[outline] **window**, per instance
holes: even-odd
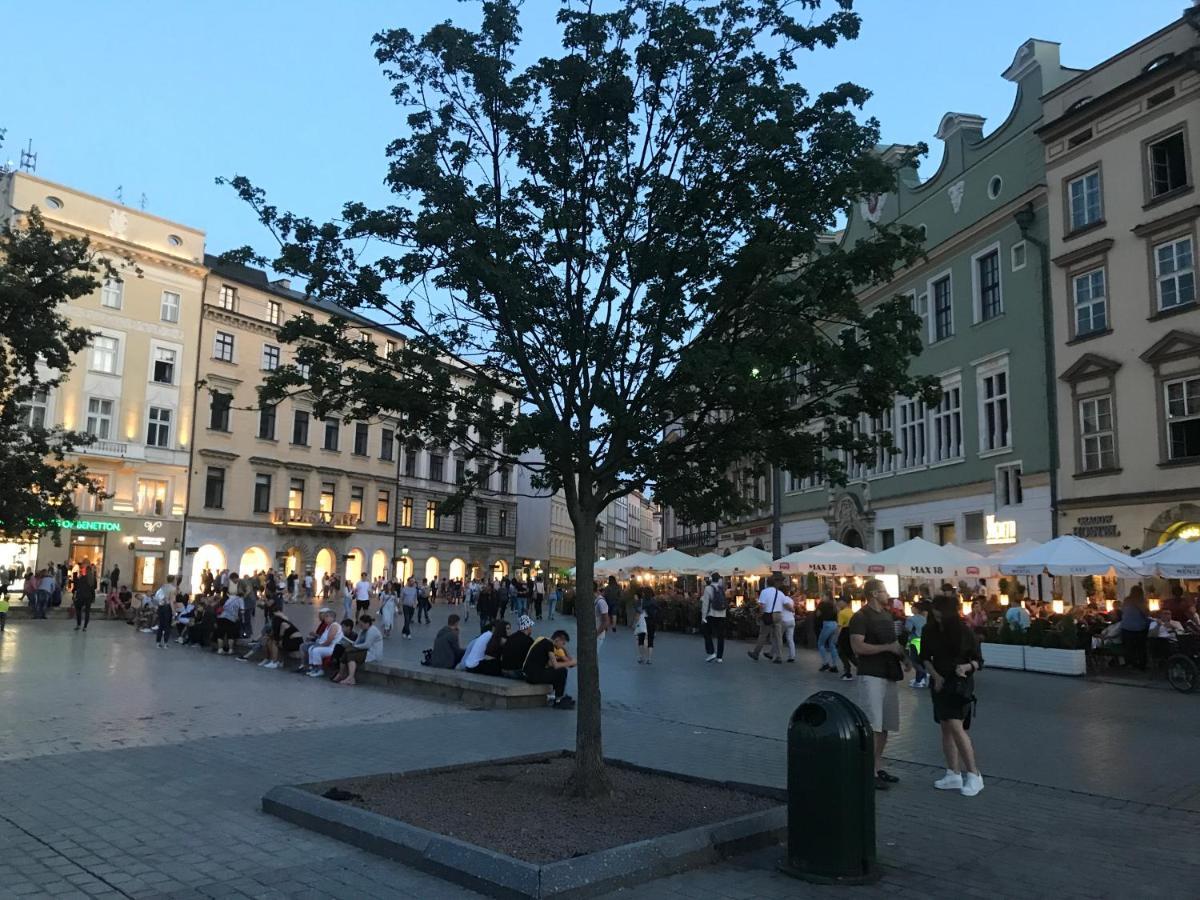
[[[899,469],[908,469],[924,465],[926,460],[926,418],[923,404],[918,400],[902,400],[898,406],[899,442]]]
[[[1112,403],[1111,394],[1079,401],[1079,411],[1082,471],[1087,472],[1116,468],[1116,453],[1112,414]]]
[[[438,505],[436,501],[429,500],[426,505],[425,529],[429,530],[433,530],[437,528],[438,520]]]
[[[987,452],[1007,448],[1011,445],[1008,382],[1008,372],[1006,368],[981,374],[980,381],[981,416],[981,452]]]
[[[1003,187],[1003,181],[1000,175],[993,175],[989,181],[987,189],[989,199],[996,199],[999,195]]]
[[[413,497],[405,497],[402,502],[401,517],[399,524],[400,527],[411,528],[413,520]]]
[[[206,474],[204,507],[212,509],[219,509],[223,508],[225,480],[225,469],[222,467],[208,466]]]
[[[510,492],[510,468],[504,467],[499,470],[500,482],[500,493],[506,494]]]
[[[76,506],[80,512],[104,512],[105,495],[109,493],[109,475],[99,474],[101,475],[89,475],[90,480],[95,483],[98,493],[93,493],[85,489],[81,489],[76,492]]]
[[[886,474],[894,471],[896,464],[896,455],[893,451],[893,446],[880,446],[876,447],[876,454],[872,472],[876,474]],[[891,436],[894,442],[894,410],[888,408],[881,417],[873,420],[871,424],[871,432],[877,437],[885,434]]]
[[[1094,170],[1068,182],[1069,219],[1070,230],[1074,231],[1095,224],[1101,220],[1101,192],[1099,170]]]
[[[503,509],[498,511],[498,535],[502,537],[507,536],[508,526],[508,511]]]
[[[893,529],[883,529],[879,531],[880,537],[880,549],[885,550],[889,549],[895,545],[895,535]]]
[[[1195,292],[1192,238],[1186,237],[1154,246],[1154,251],[1159,309],[1166,310],[1186,305],[1195,302]]]
[[[292,438],[291,444],[301,446],[308,446],[309,414],[306,410],[295,410],[294,414]]]
[[[954,523],[940,523],[935,525],[937,537],[937,543],[942,546],[950,545],[955,543],[956,529]]]
[[[97,335],[93,338],[92,349],[92,371],[110,374],[118,374],[119,339],[104,335]]]
[[[149,446],[166,448],[170,446],[170,435],[171,413],[170,409],[151,406],[148,411],[148,422],[146,444]]]
[[[906,526],[906,538],[909,540],[916,538],[923,538],[924,530],[923,525],[917,525],[913,526]]]
[[[980,542],[984,541],[986,537],[985,530],[985,521],[983,512],[974,512],[970,513],[965,513],[963,517],[964,531],[964,537],[967,542]]]
[[[465,482],[466,468],[465,461],[460,459],[455,461],[455,471],[454,484],[461,485]]]
[[[36,429],[44,429],[46,424],[48,401],[48,388],[40,387],[34,389],[33,393],[27,402],[20,404],[20,417],[22,422],[26,427]]]
[[[476,526],[475,533],[478,535],[488,535],[488,524],[489,512],[487,508],[483,506],[476,506]]]
[[[412,478],[416,477],[416,467],[417,455],[416,451],[409,450],[405,452],[404,467],[404,473],[406,477]]]
[[[397,342],[392,340],[388,340],[385,342],[386,354],[389,357],[397,351]]]
[[[323,449],[333,451],[337,451],[339,446],[340,424],[336,418],[327,418],[324,419],[324,436]]]
[[[992,249],[976,259],[976,270],[980,321],[988,321],[997,317],[1003,313],[1000,276],[999,249]]]
[[[934,342],[946,339],[953,335],[952,289],[950,276],[946,275],[932,284],[933,300],[934,332],[933,338]]]
[[[921,331],[922,335],[928,335],[928,294],[924,293],[918,294],[914,291],[910,295],[910,304],[912,311],[921,319]]]
[[[336,486],[334,482],[322,482],[321,491],[319,502],[319,510],[326,513],[333,513],[336,496]]]
[[[1106,270],[1102,267],[1094,270],[1077,275],[1072,278],[1074,304],[1074,313],[1075,333],[1077,337],[1107,330]]]
[[[381,428],[380,460],[391,461],[394,457],[395,438],[393,430],[388,428]]]
[[[304,508],[305,481],[303,478],[291,478],[289,483],[288,506],[289,510],[298,510]]]
[[[234,358],[234,335],[230,333],[221,331],[217,331],[214,337],[213,354],[213,358],[222,361],[229,362],[233,362]]]
[[[996,503],[997,507],[1021,505],[1023,501],[1022,468],[1020,464],[1001,466],[996,467]]]
[[[138,478],[137,483],[135,501],[135,508],[138,515],[153,516],[162,516],[166,514],[166,502],[169,485],[166,480],[150,480]]]
[[[259,413],[258,438],[265,440],[275,440],[276,422],[276,406],[272,404],[265,404],[260,408]]]
[[[209,429],[215,431],[230,432],[230,410],[232,399],[232,394],[219,392],[215,392],[211,394],[210,409],[210,418]]]
[[[86,433],[102,440],[110,439],[112,431],[112,424],[114,403],[111,399],[93,398],[88,399],[88,409],[86,421]]]
[[[267,301],[267,319],[270,324],[276,325],[280,325],[282,321],[282,307],[280,303],[276,301]]]
[[[110,278],[104,281],[101,290],[101,306],[113,309],[121,309],[123,302],[123,283],[120,279]]]
[[[1167,409],[1168,450],[1170,459],[1186,459],[1200,456],[1200,376],[1168,382],[1165,386]]]
[[[957,383],[943,385],[941,400],[932,412],[934,462],[939,462],[962,458],[963,454],[961,401],[961,385]]]
[[[429,458],[429,479],[435,481],[442,481],[444,478],[444,460],[443,456],[431,454]]]
[[[264,371],[274,371],[280,366],[280,347],[272,344],[263,344],[262,349],[261,369]]]
[[[1188,183],[1187,156],[1183,131],[1179,131],[1149,144],[1147,149],[1148,157],[1150,195],[1152,199],[1186,187]]]
[[[1027,262],[1027,246],[1025,241],[1020,241],[1012,246],[1010,250],[1010,266],[1012,271],[1017,271],[1024,268]]]
[[[269,511],[271,500],[271,488],[272,478],[270,474],[264,474],[260,473],[255,475],[255,481],[253,499],[253,511],[256,513],[265,513]]]
[[[310,364],[302,361],[301,360],[299,351],[297,351],[295,366],[298,373],[303,379],[308,380],[310,377],[311,368]]]
[[[367,423],[355,423],[355,430],[353,452],[355,455],[364,456],[368,455],[369,427]]]
[[[177,351],[169,348],[154,347],[153,380],[156,383],[172,385],[176,382],[174,380],[177,358]]]
[[[456,533],[461,532],[462,518],[462,513],[460,511],[451,514],[451,530]]]
[[[218,291],[218,305],[223,309],[231,311],[236,311],[237,305],[237,288],[227,285],[221,285]]]
[[[163,291],[161,296],[160,309],[160,319],[165,322],[177,323],[179,320],[181,298],[179,293],[168,291]]]
[[[350,514],[356,522],[361,522],[363,517],[364,493],[364,488],[361,486],[351,486],[351,496],[348,510]]]

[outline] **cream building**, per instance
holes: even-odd
[[[204,232],[19,171],[0,178],[0,221],[17,220],[35,205],[56,234],[89,237],[94,248],[113,263],[119,274],[92,295],[71,302],[65,309],[72,322],[96,332],[90,347],[77,356],[74,367],[60,387],[36,398],[29,411],[30,422],[58,424],[95,435],[96,441],[76,454],[111,497],[99,500],[87,493],[78,498],[79,516],[63,528],[60,547],[44,537],[37,546],[0,545],[0,565],[90,561],[106,574],[119,565],[121,581],[141,590],[161,583],[166,574],[179,572],[192,419],[192,381],[204,271]]]
[[[1180,20],[1044,95],[1045,125],[1038,130],[1044,144],[1050,202],[1050,251],[1057,383],[1059,529],[1118,547],[1146,549],[1174,536],[1200,534],[1200,318],[1195,271],[1200,201],[1196,192],[1196,142],[1200,140],[1199,10],[1191,9]]]
[[[255,390],[270,371],[287,362],[294,351],[277,339],[278,326],[302,312],[321,319],[346,312],[309,299],[284,280],[270,281],[263,271],[210,258],[199,335],[194,448],[186,532],[185,582],[197,587],[204,570],[312,572],[318,581],[327,573],[357,581],[359,574],[436,579],[508,575],[514,554],[517,523],[510,470],[492,472],[488,490],[469,501],[459,515],[443,515],[439,508],[465,473],[465,462],[448,449],[430,448],[402,453],[394,420],[344,422],[340,417],[316,419],[310,401],[302,396],[262,409]],[[402,336],[353,315],[350,321],[381,355],[396,349]]]

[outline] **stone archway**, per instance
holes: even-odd
[[[1141,549],[1148,550],[1175,537],[1175,533],[1184,527],[1191,525],[1200,525],[1200,505],[1191,503],[1181,503],[1166,509],[1156,517],[1145,530]]]
[[[852,548],[864,549],[863,539],[860,533],[857,529],[851,527],[846,529],[838,539],[840,543]]]
[[[865,503],[857,494],[847,491],[831,497],[825,518],[831,538],[846,545],[870,550],[874,549],[875,533],[874,523],[875,517],[874,511],[869,509],[869,497]]]

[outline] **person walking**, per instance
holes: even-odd
[[[614,633],[617,629],[618,618],[623,611],[623,605],[620,587],[615,576],[610,575],[604,591],[604,596],[608,609],[609,620]]]
[[[171,636],[171,629],[177,592],[174,576],[168,576],[165,582],[157,591],[154,598],[157,606],[156,613],[156,646],[161,649],[166,649]]]
[[[879,579],[869,579],[864,586],[866,602],[852,618],[849,625],[851,649],[855,655],[860,687],[860,704],[871,724],[874,736],[875,789],[884,790],[900,779],[883,769],[883,754],[890,733],[899,732],[899,704],[897,684],[903,677],[903,670],[908,664],[904,649],[897,639],[892,615],[888,607],[888,591]]]
[[[394,586],[390,581],[382,586],[380,593],[380,604],[379,617],[384,636],[389,638],[393,628],[398,598],[394,590]]]
[[[236,593],[231,593],[225,600],[217,619],[217,655],[231,655],[235,653],[234,646],[241,632],[242,625],[243,599]]]
[[[417,599],[417,621],[419,625],[424,618],[424,624],[431,624],[430,614],[432,603],[432,598],[427,580],[423,580],[418,592]]]
[[[545,589],[545,582],[540,577],[532,585],[533,602],[536,620],[542,620],[543,616],[543,607],[546,594]]]
[[[415,578],[410,577],[401,592],[401,608],[404,624],[402,630],[402,638],[411,639],[411,626],[418,603],[418,590],[416,585]]]
[[[1136,584],[1131,589],[1122,607],[1120,622],[1120,630],[1123,656],[1127,665],[1145,671],[1147,667],[1148,634],[1151,620],[1148,604],[1141,584]]]
[[[563,598],[563,591],[561,585],[556,584],[553,590],[548,596],[548,620],[555,620],[555,612],[557,607],[561,602]]]
[[[816,610],[817,632],[817,645],[822,664],[819,671],[837,673],[839,664],[839,659],[837,645],[838,623],[837,625],[838,611],[831,598],[825,597],[819,603]]]
[[[796,611],[798,606],[802,607],[802,601],[789,596],[783,605],[781,617],[781,646],[787,650],[786,663],[796,663],[796,650],[794,637],[796,628]]]
[[[76,620],[75,631],[86,630],[90,621],[90,612],[96,596],[97,584],[97,578],[95,570],[87,561],[83,561],[74,579],[73,594],[73,603]]]
[[[850,682],[854,677],[851,671],[851,664],[853,660],[853,654],[850,645],[849,625],[854,613],[849,601],[844,597],[840,597],[836,600],[837,616],[837,630],[836,645],[842,669],[841,680]]]
[[[770,641],[772,652],[764,655],[775,664],[782,664],[782,622],[783,606],[788,600],[787,596],[779,589],[780,577],[773,573],[768,580],[768,586],[761,591],[758,598],[760,617],[760,624],[758,638],[754,649],[747,653],[756,662],[764,645]]]
[[[705,644],[706,662],[723,663],[727,609],[727,602],[725,589],[720,576],[717,572],[713,572],[701,595],[701,625]]]
[[[975,710],[974,675],[984,664],[977,636],[960,618],[958,599],[952,595],[939,595],[932,602],[931,618],[922,630],[919,658],[928,674],[934,719],[940,726],[943,750],[946,760],[946,774],[933,783],[940,790],[959,790],[962,795],[970,797],[981,792],[985,784],[979,771],[972,741],[968,733]]]
[[[37,590],[35,594],[34,618],[46,619],[49,606],[54,593],[59,589],[52,565],[44,571],[37,584]]]

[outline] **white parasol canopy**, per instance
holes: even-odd
[[[938,546],[918,537],[896,545],[882,552],[871,555],[865,560],[868,574],[892,572],[904,577],[958,578],[987,576],[993,567],[984,557],[953,545]]]
[[[1173,539],[1136,557],[1142,574],[1149,577],[1156,575],[1167,578],[1200,579],[1200,540],[1191,540]]]
[[[999,564],[1001,571],[1011,575],[1096,576],[1115,575],[1120,577],[1141,578],[1141,565],[1137,559],[1104,546],[1073,535],[1064,535],[1027,552],[1014,556]]]
[[[714,552],[708,552],[696,558],[695,563],[697,568],[703,570],[703,574],[711,574],[721,563],[725,557]]]
[[[772,570],[772,556],[767,551],[752,547],[745,547],[727,557],[721,557],[719,561],[712,566],[712,570],[724,575],[757,575],[762,576],[769,575]]]
[[[1041,542],[1027,540],[1010,545],[987,556],[987,560],[994,566],[998,567],[1019,555],[1029,552],[1042,546]]]
[[[813,573],[824,575],[843,575],[866,574],[868,554],[865,550],[850,547],[832,539],[816,546],[783,557],[775,561],[774,566],[784,574]]]
[[[621,572],[628,572],[642,568],[649,568],[655,555],[639,551],[624,557],[620,557],[609,560],[597,561],[594,566],[595,574],[615,575]]]
[[[653,556],[648,568],[654,571],[663,572],[671,572],[679,574],[699,574],[703,572],[703,566],[698,564],[698,559],[675,548],[670,548]]]

